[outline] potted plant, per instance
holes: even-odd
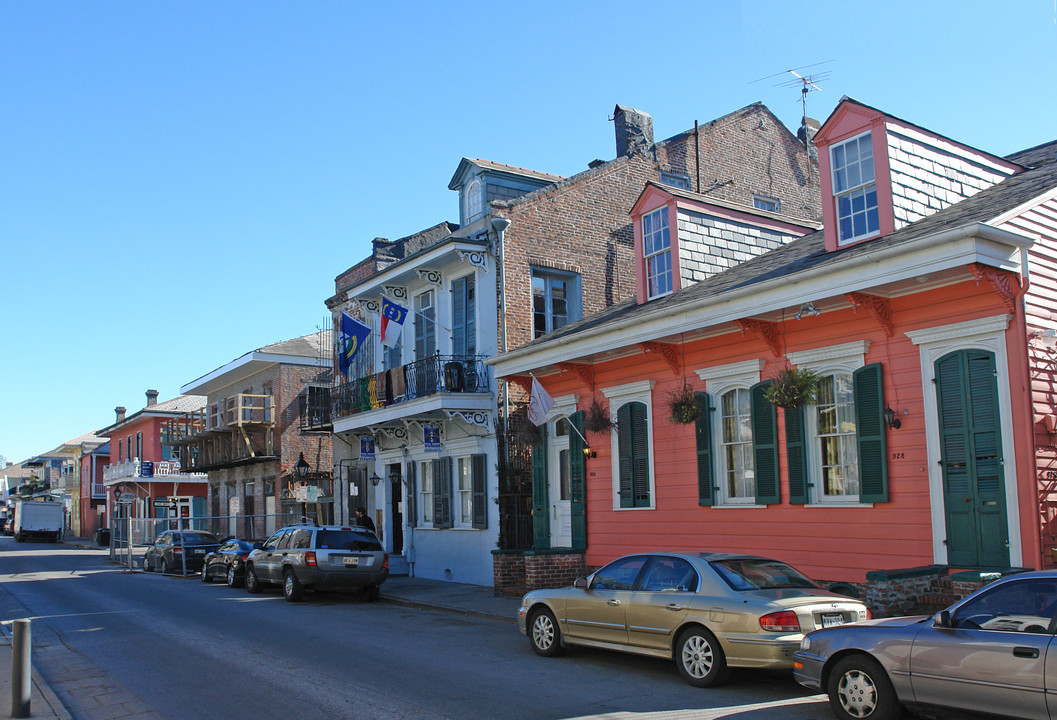
[[[808,369],[787,367],[778,372],[765,392],[767,399],[776,406],[786,408],[795,408],[807,404],[812,404],[815,400],[819,376]]]
[[[602,405],[596,398],[587,409],[585,413],[584,426],[587,431],[597,433],[605,432],[611,429],[614,425],[609,413],[608,407]]]
[[[669,395],[669,407],[670,413],[669,422],[687,425],[696,423],[699,418],[699,407],[694,389],[688,384],[684,382],[681,388],[674,391]]]

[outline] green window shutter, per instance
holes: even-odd
[[[573,548],[583,550],[587,548],[586,507],[585,503],[586,493],[586,458],[584,454],[583,427],[584,412],[578,411],[568,417],[571,427],[575,429],[570,432],[569,442],[570,462],[570,483],[571,543]]]
[[[786,446],[789,482],[789,504],[806,504],[808,500],[807,459],[807,449],[805,431],[805,406],[784,409]]]
[[[860,501],[866,503],[888,502],[887,458],[884,413],[882,370],[880,362],[861,367],[853,373],[853,381],[858,451],[860,471]]]
[[[751,405],[751,418],[756,497],[755,502],[760,505],[776,504],[780,503],[777,427],[777,415],[775,406],[766,398],[766,391],[772,381],[767,380],[750,387]]]
[[[698,392],[695,396],[698,406],[698,419],[696,423],[696,441],[699,500],[699,506],[709,506],[714,504],[715,500],[714,475],[712,453],[712,439],[711,416],[712,407],[709,397],[706,393]]]
[[[618,491],[619,495],[619,506],[622,508],[634,506],[633,478],[634,468],[634,460],[632,446],[632,413],[630,404],[626,404],[618,410],[617,422],[619,473]]]
[[[452,332],[453,342],[452,351],[453,355],[466,355],[466,327],[467,323],[466,312],[466,278],[460,278],[453,281],[451,289],[452,317]]]
[[[472,526],[476,529],[486,529],[488,525],[487,519],[488,513],[487,473],[486,454],[476,454],[471,457],[472,487]]]
[[[532,522],[533,530],[533,547],[540,549],[549,548],[549,493],[547,471],[547,455],[546,424],[540,428],[542,437],[541,441],[532,445],[532,486],[533,508]]]
[[[633,468],[633,502],[635,507],[648,507],[650,503],[649,468],[649,454],[648,450],[649,442],[646,404],[634,402],[631,403]]]
[[[417,527],[417,503],[416,462],[412,461],[407,464],[407,509],[406,522],[409,527]]]

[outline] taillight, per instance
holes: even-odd
[[[858,615],[861,620],[868,620],[872,619],[872,613],[869,608],[864,609],[866,610],[859,611]]]
[[[762,629],[770,631],[789,632],[801,632],[798,616],[795,612],[786,610],[768,614],[760,617],[759,622]]]
[[[315,551],[306,551],[305,557],[306,565],[311,566],[317,566],[317,557]]]
[[[385,553],[383,557],[383,568],[384,568],[388,569],[389,565],[389,558],[388,553]]]
[[[178,546],[174,546],[172,549],[172,553],[177,553],[182,552],[182,547]]]
[[[241,560],[245,561],[248,556],[249,553],[244,553],[239,556]]]

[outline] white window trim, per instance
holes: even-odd
[[[473,469],[472,454],[453,456],[452,477],[453,529],[460,530],[473,530]],[[460,476],[460,464],[465,464],[469,470],[470,485],[468,490],[462,490],[459,484]],[[466,492],[470,497],[470,518],[462,518],[463,508],[463,497]]]
[[[753,196],[753,205],[755,209],[767,212],[780,213],[781,204],[779,199],[756,193]],[[765,204],[773,205],[773,209],[770,208],[760,207],[756,204],[758,202]]]
[[[611,446],[611,486],[614,512],[653,510],[656,509],[655,464],[655,447],[653,423],[654,411],[652,401],[652,391],[656,381],[650,379],[601,389],[602,394],[608,399],[610,411],[610,418],[614,424],[610,434]],[[648,465],[650,504],[645,507],[622,508],[620,504],[619,487],[619,440],[616,425],[618,409],[629,402],[641,402],[647,407]]]
[[[852,137],[847,138],[836,143],[829,148],[830,169],[830,185],[831,193],[830,202],[832,202],[836,228],[836,235],[838,246],[842,246],[858,242],[865,239],[880,235],[880,229],[862,235],[840,238],[840,219],[837,199],[842,196],[849,195],[857,191],[865,189],[872,183],[875,187],[876,193],[877,180],[876,153],[872,153],[874,164],[874,179],[870,182],[862,183],[839,192],[836,189],[835,177],[837,170],[834,161],[834,151],[837,147],[844,146],[853,140],[857,141],[864,136],[870,135],[871,150],[873,150],[872,134],[874,130],[870,129]]]
[[[984,318],[917,330],[904,333],[919,349],[924,405],[924,413],[934,561],[938,564],[947,564],[946,523],[943,488],[935,371],[935,361],[949,352],[964,349],[983,349],[995,354],[1000,427],[1002,428],[1003,478],[1006,494],[1007,527],[1009,542],[1010,564],[1017,567],[1023,564],[1015,447],[1012,429],[1011,391],[1005,333],[1013,316],[1008,313]]]
[[[756,359],[694,370],[705,383],[705,390],[713,399],[716,409],[711,426],[714,467],[717,491],[713,507],[767,507],[755,503],[755,498],[738,498],[732,499],[727,495],[725,459],[722,452],[723,442],[721,415],[721,396],[731,390],[742,389],[747,390],[760,381],[760,376],[766,361],[762,359]]]
[[[809,369],[820,375],[839,373],[851,374],[865,365],[865,355],[871,343],[867,339],[842,344],[787,353],[786,358],[800,369]],[[808,504],[823,507],[872,507],[873,503],[861,503],[857,497],[845,499],[825,498],[820,495],[822,458],[817,435],[818,428],[816,406],[813,404],[804,406],[805,434],[808,483]]]

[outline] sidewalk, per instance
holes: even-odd
[[[519,598],[496,597],[493,588],[411,577],[402,576],[389,578],[383,586],[379,601],[410,607],[444,611],[464,615],[515,623],[520,602]],[[72,716],[53,690],[34,669],[31,702],[31,718],[71,720]],[[11,629],[10,624],[0,624],[0,718],[10,718],[12,699],[11,670],[12,666]],[[106,716],[119,720],[127,720],[156,717],[137,703],[129,702],[123,714],[116,706]],[[93,549],[100,549],[90,539],[71,538],[64,541],[66,544]],[[81,678],[72,676],[67,680],[63,679],[61,692],[73,691]],[[38,657],[34,634],[33,660]],[[115,696],[115,704],[123,702]]]

